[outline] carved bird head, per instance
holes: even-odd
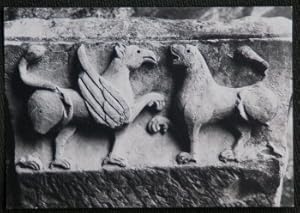
[[[170,50],[173,57],[173,64],[176,65],[180,65],[185,67],[189,67],[196,63],[199,59],[203,58],[203,57],[197,47],[192,45],[186,44],[185,45],[179,44],[173,44],[172,46],[171,44]]]
[[[140,47],[136,45],[131,45],[127,46],[118,43],[115,47],[115,50],[117,57],[121,59],[124,64],[130,69],[135,69],[139,68],[142,64],[146,63],[157,64],[157,58],[153,51],[147,49],[141,48]]]

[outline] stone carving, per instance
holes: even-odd
[[[292,21],[281,18],[248,18],[226,23],[151,19],[144,18],[105,20],[93,18],[85,19],[57,19],[53,20],[23,19],[5,22],[5,91],[13,133],[8,129],[7,160],[9,171],[7,201],[8,208],[95,208],[130,207],[262,207],[279,206],[281,194],[288,194],[289,199],[293,193],[284,193],[293,187],[286,187],[284,180],[288,156],[292,163],[292,150],[291,129],[288,125],[289,101],[292,91]],[[183,108],[181,112],[176,111],[178,96],[186,90],[186,86],[193,86],[185,110],[195,111],[195,118],[206,114],[206,107],[210,110],[223,110],[225,105],[232,107],[232,111],[218,117],[222,121],[205,120],[198,135],[194,158],[198,163],[178,166],[176,161],[187,163],[192,162],[186,135]],[[210,70],[205,67],[205,62],[197,59],[197,76],[210,71],[216,83],[230,88],[235,95],[230,95],[225,87],[220,91],[211,86],[212,80],[194,79],[179,66],[171,66],[170,44],[195,44],[201,51]],[[245,94],[257,81],[261,88],[266,87],[276,94],[278,107],[274,112],[274,118],[266,122],[268,126],[253,120],[253,113],[263,109],[260,104],[254,104],[259,108],[251,111],[256,95],[255,88]],[[148,106],[164,105],[150,100],[140,115],[130,123],[138,99],[151,91],[157,91],[165,96],[167,106],[159,113],[148,110]],[[157,66],[143,66],[131,72],[140,62],[137,51],[131,44],[151,50],[155,53]],[[229,160],[225,151],[236,143],[247,143],[227,152],[241,162],[224,163],[218,159]],[[108,166],[100,167],[105,158],[104,164],[114,158],[120,159],[117,163],[124,163],[128,167],[120,169]],[[268,141],[284,152],[283,157],[279,158],[266,146]],[[251,138],[247,141],[240,138],[241,134],[238,128],[251,133]],[[127,42],[132,46],[114,45],[111,43],[120,40]],[[125,85],[131,87],[135,95],[132,103],[132,93],[125,92]],[[18,161],[27,169],[13,168]],[[57,171],[60,165],[71,170]],[[248,121],[240,115],[243,109]],[[79,48],[78,40],[86,45]],[[247,100],[254,92],[254,99]],[[46,112],[51,115],[45,120]],[[51,173],[48,165],[52,162]],[[203,86],[205,92],[197,88]],[[31,106],[32,114],[27,113]],[[183,57],[189,57],[187,51]],[[45,133],[39,134],[35,129]],[[128,82],[128,69],[130,77]]]
[[[204,58],[196,46],[188,45],[179,45],[175,44],[171,46],[171,52],[174,57],[173,64],[183,66],[186,74],[182,89],[177,95],[179,108],[183,113],[190,143],[190,153],[182,152],[177,157],[177,163],[182,164],[196,162],[194,155],[196,151],[195,148],[199,132],[204,124],[210,123],[230,117],[237,116],[240,122],[232,122],[235,129],[238,132],[235,144],[232,147],[232,149],[224,150],[218,158],[222,161],[241,161],[239,154],[240,150],[251,137],[251,129],[242,123],[247,123],[253,125],[260,125],[268,127],[268,122],[274,118],[277,112],[278,105],[276,95],[269,89],[265,87],[263,81],[252,85],[239,88],[230,88],[217,84],[212,75]],[[269,65],[249,47],[243,46],[238,49],[235,55],[256,65],[265,70]],[[267,145],[273,150],[274,154],[281,156],[279,152],[269,140]]]
[[[70,169],[71,165],[64,157],[64,146],[77,129],[77,123],[80,121],[88,121],[93,120],[97,123],[115,130],[115,139],[113,147],[110,153],[102,164],[111,164],[126,167],[125,159],[119,158],[117,152],[122,135],[126,129],[126,126],[136,118],[143,108],[147,107],[153,107],[158,111],[162,110],[165,105],[164,95],[155,92],[151,92],[136,99],[132,90],[129,78],[129,72],[140,67],[144,63],[156,64],[157,60],[155,54],[151,51],[146,49],[142,49],[135,45],[128,46],[117,44],[115,47],[116,56],[112,61],[101,77],[92,67],[89,62],[83,45],[80,46],[77,52],[78,58],[82,66],[83,70],[79,77],[78,81],[80,92],[74,90],[69,88],[60,88],[54,83],[38,77],[30,72],[30,65],[38,62],[46,51],[45,47],[37,45],[30,46],[26,54],[21,60],[19,64],[19,71],[22,81],[29,86],[36,88],[36,90],[31,96],[28,101],[28,113],[34,128],[39,134],[45,134],[55,128],[59,129],[58,133],[54,141],[53,160],[50,165],[50,168]],[[33,156],[21,158],[17,165],[35,170],[39,170],[42,166],[40,160]]]
[[[159,115],[155,116],[148,122],[147,128],[148,132],[152,134],[160,132],[160,133],[165,134],[168,130],[170,128],[170,124],[171,124],[169,119],[163,116]]]
[[[97,123],[104,125],[116,130],[116,139],[114,143],[113,149],[109,155],[104,159],[103,164],[110,164],[117,165],[122,167],[126,166],[125,160],[118,157],[118,150],[120,147],[119,141],[126,128],[119,128],[133,121],[137,116],[146,106],[153,107],[158,111],[162,110],[165,104],[164,96],[158,93],[154,92],[149,93],[136,100],[129,79],[130,70],[139,68],[143,63],[147,62],[156,64],[157,62],[156,57],[152,51],[144,49],[142,49],[135,45],[126,46],[118,44],[115,48],[117,57],[112,62],[102,76],[98,75],[97,73],[89,63],[83,45],[78,50],[78,56],[84,71],[79,78],[79,86],[89,112]]]

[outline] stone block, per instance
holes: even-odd
[[[40,171],[34,171],[16,166],[17,184],[20,190],[17,196],[23,208],[79,208],[102,207],[174,207],[251,206],[278,206],[280,202],[282,183],[292,139],[287,140],[288,128],[288,114],[292,89],[292,25],[290,20],[283,18],[252,18],[248,17],[225,23],[213,22],[202,22],[195,20],[169,20],[138,18],[126,20],[88,18],[80,19],[22,19],[5,22],[5,87],[15,139],[15,164],[27,155],[40,160]],[[136,45],[142,50],[146,49],[153,52],[157,57],[157,65],[144,64],[140,67],[130,72],[130,81],[134,95],[138,98],[152,92],[159,92],[165,96],[166,106],[159,114],[171,119],[171,127],[166,134],[148,134],[147,127],[148,123],[157,112],[145,108],[133,122],[129,124],[120,141],[119,156],[127,160],[127,167],[121,168],[101,165],[113,146],[110,141],[111,129],[97,125],[93,122],[78,125],[77,130],[65,146],[64,158],[70,163],[70,171],[49,167],[53,157],[53,143],[58,127],[45,134],[39,134],[34,130],[28,114],[28,100],[37,89],[27,85],[21,80],[18,68],[21,58],[27,54],[28,48],[34,45],[42,45],[46,49],[40,60],[28,66],[32,75],[39,79],[54,83],[60,88],[68,88],[78,92],[78,76],[83,71],[78,56],[79,45],[84,45],[91,68],[102,75],[107,69],[116,55],[114,48],[118,41],[128,46]],[[188,149],[187,136],[175,120],[181,116],[175,109],[177,105],[175,96],[180,90],[179,85],[183,78],[180,68],[174,67],[170,46],[174,44],[189,44],[197,47],[201,52],[215,81],[220,85],[235,88],[249,86],[260,82],[273,91],[278,99],[278,112],[269,124],[269,130],[252,125],[251,138],[243,148],[241,162],[223,162],[218,159],[222,151],[231,147],[236,141],[235,135],[223,123],[205,124],[199,133],[199,139],[195,146],[197,163],[189,165],[178,165],[176,161],[177,154]],[[242,46],[249,46],[270,65],[266,71],[260,69],[234,57],[236,50]],[[267,146],[271,142],[282,154],[281,158]],[[198,95],[190,97],[196,99]]]

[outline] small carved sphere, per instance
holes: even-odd
[[[38,90],[29,98],[28,103],[28,113],[31,120],[34,128],[37,132],[41,134],[45,134],[52,128],[61,121],[64,111],[63,104],[59,96],[55,93],[51,91],[43,90]]]
[[[26,54],[25,57],[27,61],[32,62],[39,59],[45,54],[46,50],[46,48],[44,46],[40,45],[30,45],[28,49]]]

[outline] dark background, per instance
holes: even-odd
[[[217,212],[300,212],[299,207],[299,199],[298,194],[300,185],[297,181],[300,173],[298,164],[299,160],[299,131],[297,131],[299,127],[299,99],[299,79],[297,69],[299,67],[299,38],[298,34],[299,26],[299,16],[300,10],[298,1],[220,1],[173,1],[104,1],[97,3],[91,0],[89,1],[34,1],[36,0],[26,1],[11,0],[5,2],[0,6],[9,6],[9,8],[3,8],[4,13],[2,17],[4,21],[27,17],[32,18],[42,18],[46,19],[53,18],[61,18],[66,17],[70,18],[93,17],[112,18],[135,17],[140,16],[175,19],[199,19],[205,21],[211,20],[222,21],[226,21],[251,15],[267,17],[282,16],[292,19],[291,12],[291,8],[281,7],[276,7],[265,9],[252,7],[257,5],[271,6],[276,5],[287,6],[293,4],[294,26],[294,118],[294,149],[295,181],[296,185],[295,190],[295,208],[267,209],[258,208],[254,209],[199,209],[194,211]],[[0,193],[0,211],[5,208],[5,168],[9,165],[5,165],[5,151],[9,151],[10,145],[5,149],[5,144],[13,143],[11,128],[9,122],[7,104],[4,94],[4,84],[2,80],[0,84],[0,115],[1,119],[0,126],[0,184],[1,188]],[[283,202],[289,202],[292,198],[293,184],[293,180],[289,180],[283,198]],[[3,45],[1,50],[1,68],[0,77],[4,80]],[[45,10],[41,8],[32,8],[35,7],[46,7],[44,6],[58,7]],[[141,6],[170,6],[166,8],[152,7],[138,7]],[[220,8],[207,6],[241,6],[239,7],[226,7]],[[113,8],[110,6],[131,6],[127,8]],[[76,210],[76,212],[86,212],[94,210]],[[86,7],[88,8],[59,8],[62,7],[72,7]],[[63,210],[63,212],[75,212],[75,210]],[[13,7],[29,6],[27,8],[13,8]],[[105,8],[93,8],[93,7],[105,6]],[[173,8],[173,6],[179,7],[185,6],[181,8]],[[3,32],[0,38],[3,39]],[[181,208],[175,211],[182,211]],[[199,6],[197,7],[189,7],[191,6]],[[139,210],[143,212],[147,210]],[[2,24],[1,29],[4,29]],[[54,212],[49,210],[48,212]],[[151,212],[155,210],[149,210]]]

